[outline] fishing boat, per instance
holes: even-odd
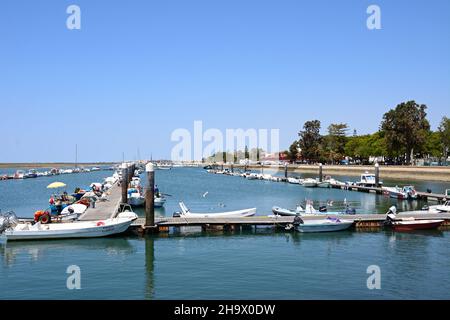
[[[305,187],[317,187],[318,185],[318,183],[316,179],[308,178],[304,180],[302,185]]]
[[[3,216],[0,222],[0,233],[7,241],[24,240],[64,239],[71,238],[92,238],[109,236],[125,232],[134,220],[139,217],[133,212],[121,212],[116,218],[94,221],[80,221],[68,223],[58,223],[46,224],[26,222],[19,222],[16,216],[12,213]]]
[[[356,182],[356,185],[366,187],[378,187],[377,185],[376,178],[375,174],[371,174],[366,171],[364,174],[361,174],[361,177],[359,182]],[[381,185],[384,183],[380,181],[379,180],[378,184]]]
[[[418,194],[413,186],[405,186],[402,188],[396,186],[394,187],[382,187],[384,193],[388,195],[392,198],[398,199],[401,200],[414,200],[418,198]]]
[[[396,206],[392,206],[387,213],[386,219],[383,225],[390,227],[395,231],[403,231],[405,232],[419,230],[425,230],[436,229],[441,226],[444,220],[434,219],[436,220],[428,219],[423,219],[417,220],[413,217],[401,218],[397,218],[396,213]]]
[[[256,208],[255,208],[233,211],[218,213],[191,213],[190,211],[183,202],[180,202],[179,205],[181,209],[181,212],[177,212],[173,215],[174,217],[193,218],[222,218],[243,217],[247,217],[254,216],[256,213]]]
[[[294,219],[294,227],[296,231],[303,233],[331,232],[341,231],[349,228],[353,225],[354,221],[352,220],[346,220],[335,218],[328,217],[327,219],[313,220],[309,220],[303,221],[300,217],[300,222],[299,220],[297,224]]]

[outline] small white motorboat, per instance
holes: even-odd
[[[260,178],[258,174],[254,173],[250,173],[247,177],[246,176],[247,180],[259,180]]]
[[[394,187],[382,187],[384,193],[389,195],[392,199],[393,198],[401,200],[414,200],[418,198],[417,192],[413,186],[406,186],[402,188],[396,186]]]
[[[183,202],[179,203],[182,212],[178,212],[174,213],[174,217],[195,218],[222,218],[243,217],[247,217],[254,216],[256,213],[256,208],[247,209],[227,212],[217,213],[191,213],[190,211]]]
[[[316,179],[308,178],[304,180],[302,185],[305,187],[317,187],[318,185],[318,183]]]
[[[163,207],[166,201],[166,198],[162,196],[159,196],[155,195],[154,200],[154,206],[155,208],[159,208]]]
[[[299,205],[295,208],[297,209],[287,209],[276,206],[275,205],[272,209],[272,211],[275,215],[286,216],[294,216],[303,214],[306,211]]]
[[[129,188],[128,191],[128,202],[130,205],[135,207],[142,206],[145,204],[145,198],[142,194],[139,189],[135,188]]]
[[[92,238],[109,236],[125,232],[134,220],[139,217],[133,212],[121,212],[116,218],[94,221],[81,221],[66,223],[56,223],[46,224],[26,222],[20,223],[15,215],[10,214],[2,219],[0,225],[0,233],[7,241],[22,240],[66,239],[69,238]]]
[[[323,181],[321,182],[317,182],[317,187],[322,188],[330,188],[331,184],[330,181]]]
[[[450,199],[443,204],[439,205],[430,206],[428,210],[431,213],[450,212]]]
[[[304,221],[300,219],[297,223],[294,219],[294,226],[296,231],[303,233],[328,232],[332,232],[345,230],[349,228],[353,225],[354,221],[350,220],[344,220],[336,218],[332,218],[328,217],[327,219],[313,220],[308,220]]]
[[[300,184],[300,180],[298,178],[290,177],[287,179],[288,183],[295,184]]]

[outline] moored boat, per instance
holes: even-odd
[[[330,232],[333,232],[345,230],[349,228],[353,225],[354,221],[350,220],[344,220],[336,218],[332,218],[328,217],[327,219],[309,220],[303,221],[300,217],[300,221],[294,221],[294,226],[296,231],[303,233]]]
[[[275,205],[272,209],[272,211],[275,215],[286,216],[295,216],[303,213],[306,211],[299,205],[295,208],[297,209],[287,209],[276,206]]]
[[[115,218],[105,220],[62,223],[41,224],[41,223],[20,222],[15,215],[10,214],[5,218],[3,218],[0,227],[0,232],[8,241],[21,240],[35,240],[56,239],[79,238],[92,238],[108,236],[125,232],[129,227],[133,221],[137,219],[137,215],[132,212],[122,212]]]
[[[330,188],[331,184],[330,181],[323,181],[321,182],[317,182],[317,187],[322,188]]]
[[[174,213],[174,217],[197,218],[219,218],[240,217],[245,217],[254,216],[256,213],[256,208],[255,208],[233,211],[218,213],[191,213],[190,211],[183,202],[179,203],[181,210],[181,212],[178,212]]]
[[[25,171],[21,170],[17,170],[15,174],[14,175],[14,179],[24,179],[25,177]]]
[[[356,182],[356,185],[366,187],[377,187],[377,183],[375,174],[371,174],[366,171],[365,173],[361,175],[361,178],[359,182]],[[380,181],[379,180],[378,185],[382,185],[384,183]]]
[[[450,212],[450,200],[447,200],[447,201],[440,205],[438,205],[430,206],[428,210],[433,213],[446,212]]]
[[[308,178],[304,180],[302,185],[305,187],[317,187],[318,185],[318,183],[316,179]]]
[[[386,219],[384,225],[391,227],[395,231],[406,231],[404,232],[419,230],[425,230],[436,229],[441,226],[444,220],[436,219],[416,219],[412,217],[402,218],[397,218],[396,213],[396,206],[392,206],[387,213]]]
[[[393,187],[382,187],[383,192],[393,198],[401,200],[413,200],[417,199],[418,195],[416,191],[413,186],[405,186],[402,188],[401,188],[397,186]]]

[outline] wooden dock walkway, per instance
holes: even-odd
[[[200,226],[207,229],[221,226],[225,229],[234,229],[247,226],[284,226],[293,223],[294,217],[284,216],[273,217],[267,216],[252,216],[254,217],[230,218],[201,218],[163,217],[155,218],[155,222],[161,231],[169,231],[168,228],[173,227],[177,227]],[[325,219],[328,217],[337,217],[341,219],[355,220],[355,226],[361,228],[366,228],[381,227],[386,218],[386,214],[368,214],[346,215],[331,215],[321,214],[319,215],[301,217],[305,221],[310,220]],[[450,226],[450,213],[429,213],[422,211],[413,211],[396,214],[398,218],[402,218],[413,217],[417,219],[441,219],[446,221],[443,225]],[[139,218],[132,224],[132,228],[137,228],[142,227],[145,223],[145,218]]]
[[[80,216],[79,220],[85,221],[88,220],[105,220],[113,217],[117,214],[120,207],[121,201],[121,187],[116,183],[111,189],[107,191],[107,201],[96,201],[95,208],[89,207],[84,214]]]
[[[381,194],[385,193],[383,189],[379,187],[369,187],[352,185],[330,184],[331,188],[346,190],[371,193]],[[424,200],[429,200],[444,201],[448,198],[445,194],[441,194],[431,193],[416,191],[418,198]]]

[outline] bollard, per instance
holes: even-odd
[[[128,203],[128,193],[127,195],[128,189],[128,168],[127,168],[123,166],[122,171],[122,180],[121,184],[122,192],[122,203]]]
[[[319,163],[319,182],[322,182],[323,180],[323,167],[322,163]]]
[[[376,187],[379,187],[380,186],[379,171],[379,164],[377,163],[375,163],[375,181]]]
[[[155,225],[154,210],[154,187],[155,183],[154,174],[154,167],[152,163],[148,163],[146,166],[147,180],[147,187],[145,195],[145,214],[146,216],[145,227],[152,227]]]

